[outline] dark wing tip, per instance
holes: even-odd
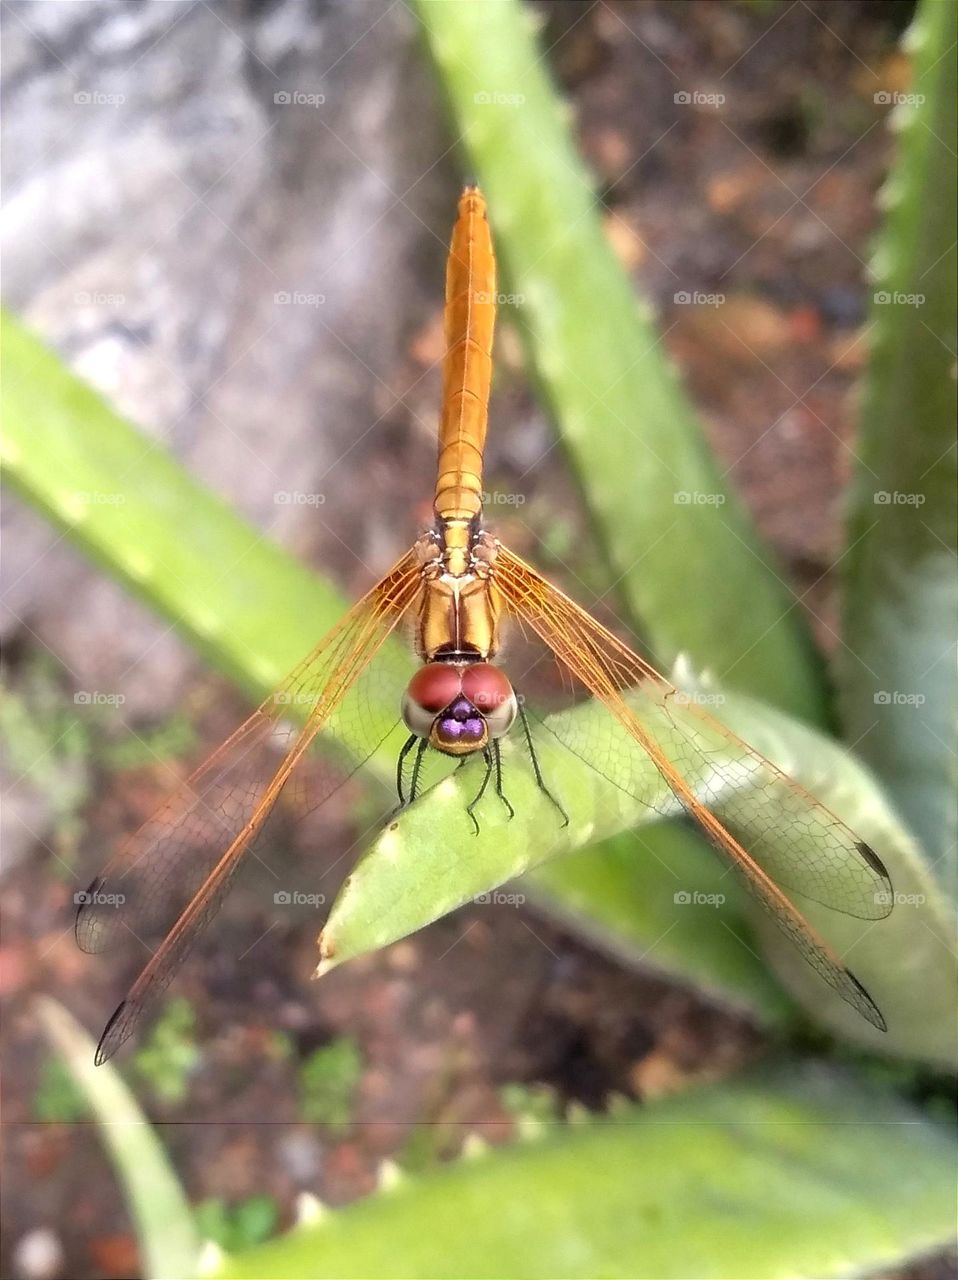
[[[844,972],[846,976],[854,986],[861,999],[856,1004],[856,1006],[868,1022],[883,1032],[887,1032],[887,1024],[881,1012],[865,988],[858,980],[852,972],[846,968]]]
[[[95,1066],[101,1066],[110,1059],[129,1036],[131,1027],[122,1027],[121,1020],[128,1003],[125,999],[116,1008],[107,1023],[99,1040],[95,1054],[94,1060]]]
[[[877,913],[878,918],[884,918],[891,913],[894,903],[894,891],[890,875],[882,860],[871,846],[858,839],[855,845],[856,850],[863,860],[882,882],[884,887],[881,891],[874,894],[875,905],[885,909]]]
[[[872,869],[881,877],[891,883],[889,874],[884,864],[875,851],[867,844],[863,841],[856,841],[856,847],[859,853]]]

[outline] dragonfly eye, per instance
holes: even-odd
[[[462,693],[479,711],[487,723],[490,738],[499,738],[509,731],[517,715],[517,700],[511,683],[500,668],[488,663],[475,663],[465,668],[462,674]]]
[[[461,695],[461,668],[445,663],[427,663],[417,671],[410,681],[403,698],[402,707],[403,720],[410,731],[421,737],[428,738],[438,714],[451,705]]]

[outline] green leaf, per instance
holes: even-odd
[[[322,937],[320,974],[353,957],[391,943],[469,901],[485,901],[496,887],[588,844],[676,813],[678,804],[650,761],[633,756],[631,779],[644,804],[542,734],[537,747],[544,776],[572,818],[564,828],[528,770],[521,767],[517,741],[504,740],[503,755],[515,817],[507,822],[493,793],[476,812],[481,829],[474,835],[466,807],[477,792],[482,766],[474,761],[458,770],[394,820],[360,860],[335,901]],[[885,921],[859,920],[792,896],[849,963],[879,1003],[890,1025],[886,1035],[869,1026],[807,967],[777,928],[763,929],[767,952],[781,977],[812,1014],[840,1034],[876,1050],[936,1061],[953,1061],[950,1013],[956,1002],[952,929],[938,892],[912,842],[890,812],[875,784],[842,748],[808,728],[745,697],[713,695],[720,718],[786,772],[806,785],[870,844],[888,868],[901,901]],[[709,898],[729,897],[733,876],[693,880],[694,862],[679,870],[658,859],[643,858],[638,847],[629,900],[642,904],[617,935],[614,920],[606,913],[607,945],[644,946],[645,958],[664,970],[700,980],[716,952],[727,957],[709,985],[736,991],[730,966],[745,942],[728,931],[729,921]],[[779,845],[758,818],[751,832],[739,790],[715,799],[715,768],[728,756],[728,746],[717,741],[703,758],[702,770],[687,769],[689,783],[703,791],[708,786],[717,815],[734,799],[737,833],[745,845],[764,839],[766,865],[787,864],[791,849],[784,837]],[[599,741],[608,710],[592,701],[572,711],[581,741]],[[663,946],[681,915],[689,960],[676,959],[675,949]],[[653,730],[662,710],[639,696],[635,707]],[[681,685],[694,693],[697,686],[686,675]]]
[[[676,374],[660,348],[661,336],[646,305],[638,301],[601,228],[600,203],[575,149],[562,107],[546,75],[543,52],[534,41],[534,16],[515,0],[489,0],[482,4],[451,4],[441,0],[418,0],[417,11],[472,168],[484,188],[508,288],[522,299],[518,312],[530,364],[595,520],[608,567],[608,576],[646,630],[651,650],[667,665],[681,652],[741,688],[811,721],[823,717],[823,693],[817,659],[766,550],[760,544],[738,502],[728,493]]]
[[[955,226],[958,221],[956,151],[958,6],[938,0],[922,0],[906,43],[914,55],[914,82],[891,118],[898,135],[897,159],[883,194],[887,214],[873,266],[875,304],[871,316],[872,346],[857,446],[859,461],[849,521],[850,550],[844,561],[844,644],[841,656],[842,707],[846,736],[885,783],[902,816],[920,838],[943,883],[955,883],[958,866],[958,757],[954,750],[958,704],[958,678],[954,658],[955,618],[958,613],[955,459],[956,388],[956,291]]]
[[[37,1016],[47,1037],[66,1065],[73,1081],[91,1108],[122,1186],[138,1238],[144,1277],[160,1279],[194,1275],[201,1242],[194,1227],[191,1210],[161,1143],[117,1071],[110,1065],[94,1067],[94,1043],[63,1007],[44,996],[36,1001]]]
[[[703,992],[712,1000],[769,1026],[782,1026],[795,1016],[793,1007],[761,958],[749,916],[748,894],[730,876],[710,845],[684,823],[658,823],[619,834],[595,847],[588,847],[538,866],[521,882],[532,903],[623,964],[654,970]],[[707,900],[721,896],[725,900],[710,906],[707,901],[689,910],[675,910],[674,896],[682,886],[691,886]]]
[[[0,328],[4,433],[0,445],[6,480],[112,575],[164,617],[169,618],[202,654],[257,698],[269,692],[343,612],[337,594],[188,476],[169,454],[129,426],[95,392],[67,371],[57,357],[7,315]]]
[[[906,1255],[949,1241],[954,1227],[953,1135],[881,1092],[856,1081],[811,1070],[697,1092],[557,1133],[401,1182],[250,1253],[227,1259],[216,1274],[227,1280],[347,1278],[478,1277],[655,1277],[659,1280],[777,1280],[802,1275],[824,1279],[890,1266]]]

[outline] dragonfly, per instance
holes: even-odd
[[[131,1037],[177,973],[192,945],[222,905],[243,857],[257,845],[282,796],[302,812],[320,808],[343,782],[342,766],[316,767],[316,744],[331,735],[344,747],[353,767],[362,767],[402,721],[408,734],[395,762],[398,805],[410,805],[426,790],[429,760],[478,761],[483,777],[467,812],[478,832],[477,805],[491,785],[506,821],[513,811],[507,792],[502,747],[506,736],[519,734],[528,749],[523,755],[559,829],[570,822],[565,800],[550,789],[535,742],[543,736],[499,661],[503,632],[511,622],[536,635],[573,684],[604,705],[602,739],[588,740],[574,716],[547,721],[553,737],[624,790],[647,802],[650,765],[679,811],[696,824],[816,973],[870,1024],[885,1031],[886,1022],[872,997],[792,902],[782,886],[848,915],[871,921],[886,917],[894,899],[889,875],[877,854],[816,798],[667,681],[653,666],[499,540],[483,523],[483,471],[497,293],[496,263],[485,199],[472,184],[461,194],[447,262],[444,317],[445,345],[433,522],[223,745],[164,801],[80,897],[74,933],[85,952],[105,952],[125,934],[163,936],[104,1029],[95,1056],[101,1064]],[[401,664],[391,635],[403,625],[412,637]]]

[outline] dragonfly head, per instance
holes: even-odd
[[[480,661],[436,661],[423,665],[411,679],[403,698],[402,711],[404,722],[413,733],[428,740],[434,748],[450,755],[465,755],[484,749],[491,739],[500,738],[509,730],[517,715],[517,699],[510,682],[499,667]]]

